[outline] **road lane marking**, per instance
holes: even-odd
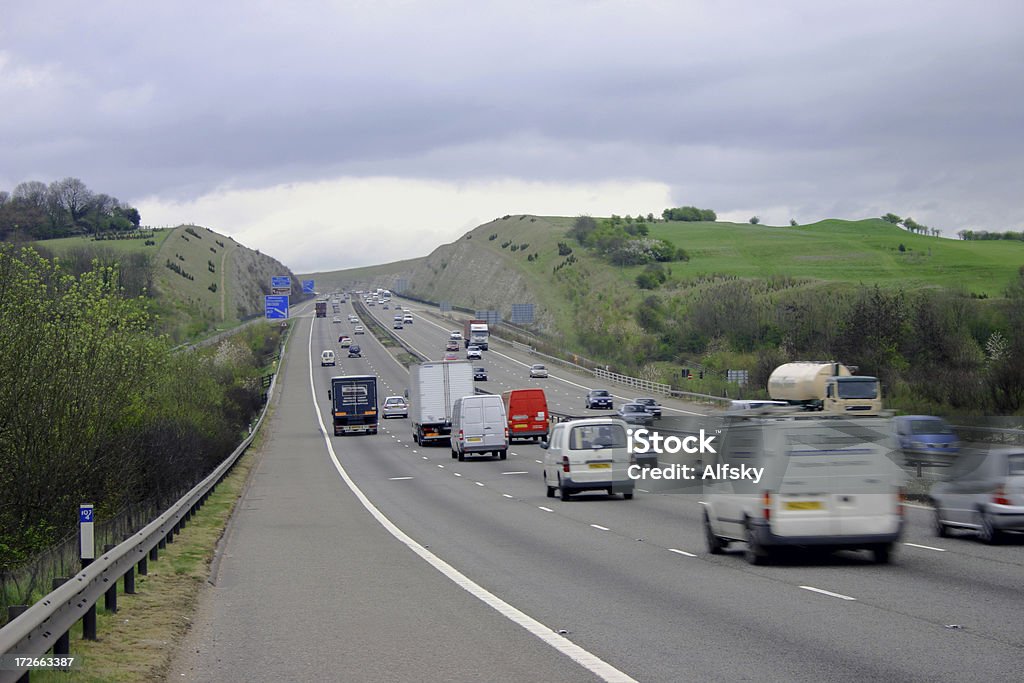
[[[509,494],[501,494],[505,497],[511,499],[513,498],[513,496]]]
[[[594,524],[590,524],[590,526],[596,529],[604,531],[609,531],[610,529],[606,527],[600,525]]]
[[[509,471],[501,473],[504,475],[514,475],[529,474],[529,472],[527,471]]]
[[[445,466],[441,464],[438,464],[437,467],[439,468],[443,468],[441,469],[445,468]]]
[[[946,552],[946,549],[906,542],[903,544],[907,546],[913,547],[935,551],[942,552]]]
[[[547,512],[551,513],[555,512],[550,508],[549,508],[542,506],[538,506],[538,508],[542,510]]]
[[[697,557],[697,555],[681,550],[673,548],[668,548],[669,552],[671,552],[689,557]]]
[[[457,472],[453,472],[454,476],[461,477],[462,477],[462,474]]]
[[[405,476],[403,477],[393,477],[388,479],[391,481],[395,481],[410,480],[414,478],[410,476]]]
[[[483,483],[479,482],[475,482],[476,485],[481,487],[486,486]]]
[[[608,683],[637,683],[634,679],[570,640],[483,588],[409,536],[380,511],[358,486],[339,461],[328,433],[317,398],[313,370],[312,331],[316,318],[311,318],[308,348],[308,375],[313,405],[327,452],[340,477],[368,512],[390,533],[438,571],[466,591],[559,652],[565,655]]]
[[[849,601],[856,601],[856,598],[841,594],[810,586],[798,586],[802,589],[837,598]]]

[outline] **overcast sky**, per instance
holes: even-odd
[[[147,225],[202,224],[272,255],[299,272],[372,264],[423,255],[477,225],[505,214],[598,215],[660,213],[666,206],[693,205],[716,210],[720,218],[744,221],[756,214],[769,224],[875,216],[891,211],[953,234],[960,228],[1024,230],[1024,1],[686,2],[679,0],[510,0],[401,0],[137,2],[14,1],[0,10],[0,191],[24,181],[79,177],[87,186],[138,206]]]

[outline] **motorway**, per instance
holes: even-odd
[[[339,333],[352,334],[344,303],[339,324],[305,315],[295,318],[267,443],[225,536],[213,582],[170,678],[181,680],[551,681],[596,680],[850,680],[951,681],[1017,678],[1024,660],[1021,579],[1024,574],[1024,537],[999,546],[983,546],[967,533],[940,540],[932,534],[930,509],[909,507],[907,531],[891,565],[874,565],[866,552],[791,558],[764,568],[743,561],[741,543],[718,557],[705,552],[699,495],[640,491],[634,500],[582,494],[567,502],[545,498],[538,446],[515,443],[506,461],[483,459],[456,462],[446,447],[418,447],[407,419],[386,420],[377,436],[331,437],[327,388],[332,374],[373,373],[379,377],[382,396],[404,393],[408,374],[370,334],[353,337],[363,348],[363,359],[347,359],[336,344]],[[600,415],[582,408],[586,388],[610,388],[619,401],[635,395],[553,366],[548,380],[529,380],[530,356],[494,343],[482,361],[491,378],[479,386],[496,393],[510,387],[543,386],[553,412]],[[413,303],[414,324],[397,333],[431,359],[441,358],[448,329],[457,328]],[[699,406],[669,401],[665,415],[703,413]],[[321,349],[339,351],[339,368],[319,367]],[[387,326],[393,312],[370,308]]]

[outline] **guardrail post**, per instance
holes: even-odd
[[[83,616],[82,620],[83,630],[82,635],[83,639],[93,641],[97,640],[97,615],[96,604],[94,601]]]
[[[126,595],[132,595],[136,593],[135,588],[135,566],[133,563],[124,575],[124,584],[123,588]]]
[[[138,572],[139,576],[144,576],[148,575],[148,556],[143,553],[142,557],[137,564]],[[153,550],[150,550],[150,554],[152,554]]]
[[[157,544],[156,548],[161,549],[165,549],[166,547],[166,536],[162,537],[161,537]],[[151,555],[152,559],[156,560],[157,558]]]
[[[115,579],[105,593],[104,598],[104,602],[105,608],[109,613],[117,613],[117,581]],[[115,546],[107,543],[104,547],[104,553],[111,551]]]
[[[53,655],[58,656],[66,655],[70,653],[70,632],[66,631],[58,637],[54,643],[52,650]],[[69,579],[66,577],[59,577],[52,580],[52,590],[56,590]]]

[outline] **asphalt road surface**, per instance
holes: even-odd
[[[532,443],[514,443],[506,461],[485,458],[456,462],[446,446],[420,447],[413,443],[408,419],[385,420],[378,436],[324,436],[330,420],[326,393],[331,375],[368,372],[379,376],[381,397],[404,392],[408,374],[371,335],[355,336],[365,357],[348,360],[337,346],[337,335],[352,333],[344,303],[340,325],[306,315],[297,319],[281,376],[268,442],[226,534],[213,587],[204,596],[196,625],[175,663],[172,680],[535,681],[614,680],[960,681],[1020,678],[1024,654],[1024,537],[1014,537],[1001,546],[982,546],[968,532],[941,540],[932,533],[930,510],[909,507],[907,531],[891,565],[877,565],[863,552],[792,556],[764,568],[745,563],[741,544],[716,557],[704,550],[699,493],[663,493],[656,487],[641,488],[633,501],[602,495],[579,495],[567,502],[546,498],[539,463],[542,451]],[[638,395],[553,366],[548,380],[528,379],[528,366],[538,360],[498,343],[481,360],[491,377],[478,385],[495,393],[511,387],[542,386],[553,411],[581,415],[608,414],[582,409],[587,388],[609,388],[618,402]],[[447,330],[459,327],[412,303],[416,323],[397,333],[434,360],[443,357]],[[706,413],[705,407],[668,400],[665,418]],[[319,367],[321,349],[339,351],[339,368]],[[388,326],[394,310],[369,309]]]

